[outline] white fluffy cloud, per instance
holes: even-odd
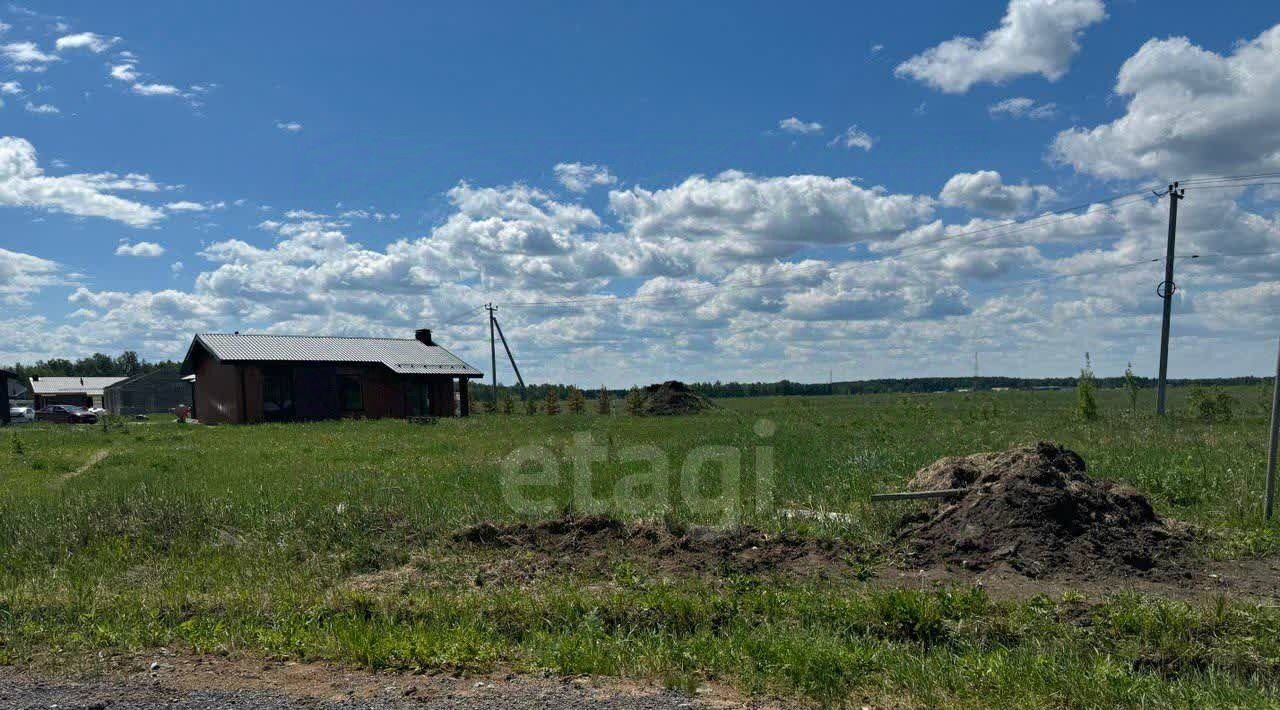
[[[131,86],[131,91],[136,94],[144,96],[178,96],[182,95],[182,91],[177,87],[169,84],[155,83],[136,83]]]
[[[15,71],[24,72],[34,72],[43,71],[46,65],[59,60],[58,56],[41,51],[35,43],[28,41],[21,41],[0,45],[0,53]]]
[[[1104,372],[1133,358],[1158,320],[1158,300],[1148,296],[1159,268],[1119,272],[1104,278],[1060,278],[1051,290],[1023,279],[1056,277],[1129,264],[1159,251],[1165,207],[1154,200],[1092,210],[1070,221],[1054,215],[1017,234],[974,233],[1003,221],[984,217],[955,224],[933,221],[934,199],[859,186],[849,179],[810,175],[764,177],[729,171],[713,178],[695,176],[663,188],[631,187],[610,192],[610,211],[599,213],[528,185],[476,186],[461,182],[446,194],[450,211],[424,234],[377,247],[358,242],[349,215],[291,209],[246,238],[223,238],[202,248],[203,267],[188,262],[189,290],[98,291],[82,287],[70,295],[78,315],[41,329],[65,353],[132,347],[157,356],[178,357],[194,331],[236,328],[278,332],[405,335],[418,326],[436,327],[443,342],[479,364],[484,321],[476,306],[492,299],[504,307],[504,327],[531,379],[621,385],[678,374],[690,378],[822,380],[829,366],[846,377],[949,373],[981,349],[984,369],[1028,375],[1072,371],[1084,349],[1091,349]],[[1204,332],[1208,339],[1246,327],[1221,317],[1236,302],[1270,304],[1270,291],[1249,286],[1273,282],[1280,260],[1242,260],[1215,270],[1179,266],[1181,333]],[[1280,217],[1255,214],[1219,192],[1186,211],[1179,233],[1188,253],[1280,250]],[[1001,210],[1045,197],[1039,186],[1007,185],[993,172],[969,174],[938,200],[961,199]],[[15,352],[0,338],[0,353]]]
[[[796,134],[800,135],[821,133],[823,129],[822,123],[814,122],[805,122],[794,116],[781,120],[778,124],[778,128],[787,133]]]
[[[30,255],[0,248],[0,303],[13,305],[27,303],[32,295],[44,287],[61,282],[61,269],[55,262]]]
[[[1006,185],[999,172],[985,170],[974,173],[959,173],[950,178],[941,190],[940,197],[942,204],[1002,216],[1012,216],[1025,213],[1036,207],[1057,197],[1056,193],[1051,187],[1040,185]]]
[[[96,54],[106,51],[120,41],[120,37],[107,37],[90,32],[82,32],[62,36],[57,39],[55,45],[56,51],[63,51],[71,49],[85,49]]]
[[[115,250],[115,254],[119,256],[144,257],[158,257],[164,254],[166,250],[162,245],[154,242],[142,241],[130,243],[126,241],[121,241]]]
[[[1051,151],[1058,160],[1086,173],[1109,178],[1129,178],[1152,175],[1175,179],[1198,174],[1232,174],[1273,170],[1280,166],[1280,24],[1249,41],[1240,43],[1226,57],[1194,45],[1185,37],[1149,41],[1121,66],[1115,92],[1128,99],[1125,115],[1110,123],[1091,128],[1074,128],[1058,134]]]
[[[54,115],[62,113],[56,106],[49,104],[36,104],[28,100],[25,105],[25,110],[30,113],[45,115]]]
[[[1007,116],[1015,118],[1047,119],[1054,117],[1057,113],[1057,105],[1052,102],[1039,104],[1032,99],[1025,97],[1012,97],[988,106],[988,113],[993,116]]]
[[[866,151],[870,151],[874,145],[875,140],[870,134],[860,129],[856,124],[850,126],[829,144],[836,147],[842,147],[848,149],[858,148]]]
[[[573,192],[582,193],[594,186],[604,186],[616,184],[618,179],[608,171],[608,167],[595,164],[586,164],[577,162],[569,163],[561,163],[556,164],[553,170],[556,178],[565,188]]]
[[[958,37],[946,41],[900,64],[895,71],[898,76],[914,78],[946,93],[964,93],[976,83],[998,83],[1029,74],[1039,74],[1052,81],[1065,75],[1074,56],[1079,50],[1079,37],[1085,28],[1104,19],[1105,9],[1101,0],[1011,0],[999,27],[980,38]]]
[[[164,209],[170,212],[204,212],[226,208],[226,203],[221,201],[208,203],[204,203],[186,200],[181,200],[164,204]]]
[[[630,236],[641,244],[649,243],[662,252],[664,259],[687,262],[707,271],[723,270],[718,265],[742,260],[785,255],[803,246],[844,244],[887,239],[932,215],[933,201],[929,197],[889,194],[880,188],[863,188],[849,179],[812,175],[761,178],[730,170],[713,178],[693,177],[671,188],[651,191],[640,187],[610,193],[610,205],[628,228]]]
[[[35,146],[21,137],[0,137],[0,206],[24,207],[59,212],[77,216],[106,218],[137,227],[148,226],[162,219],[164,215],[159,209],[107,193],[115,190],[136,189],[145,176],[121,177],[111,174],[48,176],[38,164]]]
[[[115,65],[110,68],[110,76],[117,80],[125,82],[132,82],[137,80],[139,76],[133,63],[126,63]]]

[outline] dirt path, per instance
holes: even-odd
[[[693,698],[650,684],[616,679],[539,677],[511,674],[460,677],[437,674],[374,673],[349,670],[330,665],[197,656],[160,655],[111,658],[75,674],[0,667],[0,708],[84,708],[198,710],[230,707],[266,710],[291,710],[295,708],[397,710],[429,708],[609,708],[627,710],[682,708],[777,708],[780,704],[746,703],[724,688],[702,687]]]
[[[104,460],[110,453],[109,449],[101,449],[94,452],[86,462],[78,468],[70,473],[64,474],[63,480],[67,480],[82,475]]]

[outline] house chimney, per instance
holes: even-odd
[[[430,346],[435,346],[432,337],[432,330],[424,328],[415,330],[415,339],[424,344]]]

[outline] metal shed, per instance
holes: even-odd
[[[102,407],[103,388],[127,379],[123,377],[57,377],[31,376],[30,382],[36,410],[52,404],[65,404],[86,407]]]
[[[181,404],[190,404],[193,400],[192,384],[183,380],[177,367],[165,367],[106,386],[103,391],[104,408],[114,415],[132,415],[169,412]]]

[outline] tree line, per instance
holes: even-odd
[[[689,389],[705,397],[716,398],[804,395],[905,394],[943,392],[962,390],[986,391],[1005,388],[1022,390],[1045,389],[1072,389],[1078,387],[1079,377],[1025,378],[992,376],[975,378],[970,377],[939,377],[893,378],[815,383],[801,383],[784,379],[776,382],[688,382]],[[523,392],[516,386],[498,385],[499,398],[545,400],[551,392],[565,400],[575,387],[567,384],[529,384]],[[1226,378],[1170,379],[1170,386],[1214,386],[1257,385],[1272,379],[1252,376]],[[469,387],[472,398],[481,403],[492,400],[492,385],[473,380]],[[1127,387],[1129,383],[1124,376],[1092,378],[1095,387],[1107,389]],[[1132,381],[1143,388],[1156,386],[1156,378],[1134,377]],[[617,399],[625,397],[628,389],[608,389],[609,394]],[[584,389],[587,398],[598,398],[600,389]]]
[[[141,359],[135,351],[126,350],[115,358],[99,352],[76,360],[61,358],[54,358],[37,361],[31,364],[16,363],[11,366],[0,366],[0,369],[7,369],[22,378],[29,378],[33,376],[48,377],[64,376],[69,377],[131,377],[167,367],[177,367],[179,363],[167,360],[153,362]]]

